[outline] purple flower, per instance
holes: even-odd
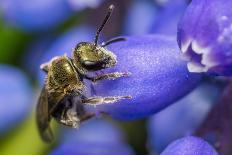
[[[51,153],[53,155],[83,155],[120,155],[133,155],[132,151],[130,149],[129,150],[127,146],[120,143],[96,143],[86,142],[80,143],[72,142],[68,142],[63,144],[62,145]]]
[[[44,37],[40,37],[36,39],[31,44],[30,43],[28,48],[27,48],[22,60],[23,67],[28,71],[34,76],[36,76],[37,71],[38,72],[42,57],[45,53],[48,48],[54,40],[55,39],[51,36],[46,36]]]
[[[181,57],[181,53],[174,38],[170,38],[163,36],[146,36],[139,36],[127,37],[126,41],[113,44],[108,48],[117,55],[118,63],[116,67],[108,69],[107,72],[131,72],[132,74],[130,77],[114,80],[109,80],[99,81],[95,86],[96,95],[101,96],[131,95],[134,98],[130,100],[121,100],[120,102],[113,104],[101,105],[97,106],[97,110],[108,113],[115,118],[122,119],[136,119],[148,116],[157,112],[163,109],[190,92],[199,82],[201,78],[200,74],[195,74],[189,73],[186,66],[186,62],[182,61]]]
[[[105,0],[67,0],[67,1],[73,10],[79,11],[86,8],[96,8]]]
[[[150,28],[150,33],[160,34],[171,35],[177,35],[177,26],[179,21],[185,10],[187,6],[187,1],[185,0],[171,0],[167,2],[166,2],[165,6],[158,12],[158,16],[155,21],[154,19],[153,25]]]
[[[176,139],[180,138],[187,135],[193,134],[203,122],[211,109],[214,105],[214,103],[218,98],[220,94],[220,90],[218,87],[208,84],[204,84],[197,88],[184,98],[157,114],[152,117],[149,121],[148,127],[149,139],[150,148],[152,152],[157,152],[158,154],[163,151],[164,148],[170,143]]]
[[[28,115],[33,105],[32,96],[32,90],[29,84],[28,80],[23,73],[19,70],[13,67],[6,65],[2,65],[1,63],[0,68],[0,123],[0,132],[1,134],[14,127]]]
[[[9,23],[16,26],[21,28],[27,31],[36,31],[47,30],[56,27],[70,16],[72,12],[68,4],[63,0],[32,0],[34,1],[28,0],[1,0],[0,5],[0,10],[2,11],[4,19]]]
[[[212,146],[205,141],[197,137],[189,136],[190,137],[185,137],[177,140],[170,144],[161,154],[162,155],[218,155],[218,154]]]
[[[162,7],[166,5],[169,1],[172,1],[170,0],[154,0],[157,5]]]
[[[149,31],[154,21],[157,17],[157,8],[155,5],[155,3],[147,0],[142,1],[140,0],[135,0],[130,7],[127,12],[127,15],[125,16],[124,27],[124,34],[129,35],[136,35],[147,34]],[[142,22],[139,22],[138,19],[142,19]]]
[[[228,0],[192,0],[183,17],[179,24],[178,33],[178,42],[182,52],[188,61],[188,67],[189,71],[194,72],[205,72],[214,74],[219,75],[231,75],[232,71],[232,23],[232,10],[231,12],[232,5],[232,1]]]
[[[186,62],[181,59],[181,53],[174,38],[169,38],[162,36],[136,36],[132,37],[127,37],[127,41],[112,44],[109,49],[113,51],[117,55],[118,63],[116,67],[106,70],[102,70],[102,72],[111,72],[115,71],[122,72],[130,72],[132,73],[131,77],[118,79],[113,81],[109,80],[100,81],[94,86],[96,93],[91,95],[107,96],[130,95],[134,98],[131,100],[125,100],[114,104],[102,105],[90,108],[98,111],[108,113],[115,118],[122,119],[136,119],[148,116],[161,110],[185,95],[193,89],[199,82],[201,78],[200,74],[189,73],[186,66]],[[87,41],[92,41],[94,34],[86,28],[78,28],[80,29],[70,31],[65,35],[58,39],[46,53],[42,62],[46,62],[55,56],[64,55],[66,52],[69,57],[72,53],[72,50],[78,42]],[[39,77],[43,83],[44,80],[44,75],[41,70]],[[90,91],[87,91],[87,97],[90,96]],[[86,90],[90,90],[89,86]],[[179,88],[179,92],[175,90]]]
[[[124,155],[132,155],[134,154],[130,147],[126,144],[123,141],[123,135],[117,126],[106,121],[101,120],[97,119],[93,119],[93,120],[83,123],[83,125],[77,130],[74,129],[70,131],[70,130],[64,132],[63,136],[61,139],[61,144],[53,150],[51,154],[54,155],[63,155],[67,154],[72,155],[80,154],[91,155],[119,155],[117,154]]]

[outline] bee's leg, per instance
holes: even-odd
[[[96,82],[102,80],[108,79],[109,80],[114,80],[121,77],[128,77],[132,74],[129,72],[112,72],[114,73],[110,73],[98,75],[94,77],[90,77],[86,76],[86,79],[88,79],[92,81],[92,82]]]
[[[73,100],[72,102],[74,105],[75,110],[79,115],[78,117],[80,118],[80,122],[87,120],[95,116],[95,113],[86,112],[83,105],[81,101],[87,99],[87,97],[77,90],[72,94],[74,99],[75,96],[79,96],[80,98],[80,100],[78,101]]]
[[[108,104],[114,103],[124,99],[132,99],[132,97],[130,96],[110,96],[106,97],[97,96],[88,98],[82,100],[82,103],[92,105]]]
[[[77,105],[73,102],[72,98],[70,98],[63,104],[65,104],[63,110],[63,112],[61,116],[62,120],[61,118],[60,122],[68,126],[70,126],[74,128],[75,128],[79,127],[81,119],[80,121],[80,119],[77,112]]]

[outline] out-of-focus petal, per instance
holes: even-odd
[[[175,141],[168,146],[161,154],[162,155],[218,155],[218,154],[214,148],[209,144],[205,141],[204,140],[197,137],[189,136],[190,137],[185,137]]]
[[[54,38],[50,36],[49,36],[38,38],[29,45],[25,52],[24,56],[22,60],[22,63],[25,69],[30,72],[33,76],[36,76],[36,74],[40,68],[40,65],[42,57],[46,52],[51,45],[52,42]]]
[[[174,1],[176,0],[154,0],[157,6],[158,5],[160,7],[166,7],[166,4],[167,6],[169,2]],[[183,2],[187,2],[188,3],[192,0],[180,0]]]
[[[130,100],[123,100],[117,103],[101,105],[97,106],[97,110],[107,112],[115,118],[122,119],[136,119],[148,116],[157,112],[165,108],[191,91],[199,82],[202,75],[189,73],[185,62],[181,58],[181,53],[174,38],[170,38],[163,36],[157,36],[140,36],[126,37],[127,40],[123,42],[119,42],[111,45],[109,49],[113,51],[117,55],[118,63],[116,67],[108,69],[104,72],[130,72],[133,74],[129,77],[122,78],[115,80],[109,80],[99,81],[95,86],[96,95],[101,96],[107,96],[130,95],[134,98]]]
[[[133,155],[133,153],[127,146],[120,143],[92,143],[86,142],[81,143],[69,142],[63,144],[58,148],[51,153],[53,155],[92,155],[129,155]]]
[[[4,133],[15,126],[26,117],[29,113],[31,109],[33,104],[32,97],[32,90],[29,84],[29,82],[25,75],[19,70],[13,67],[6,65],[1,64],[0,67],[0,133]]]
[[[123,136],[124,136],[122,132],[118,126],[103,119],[98,118],[94,118],[92,119],[82,123],[79,129],[62,128],[62,132],[60,140],[63,142],[64,141],[75,141],[77,142],[88,141],[100,143],[109,143],[123,141]]]
[[[150,33],[172,35],[176,36],[177,34],[177,27],[178,23],[184,12],[187,6],[187,1],[185,0],[171,0],[167,2],[166,2],[165,6],[158,12],[158,16],[155,21],[154,19],[153,25],[150,28]]]
[[[79,11],[86,8],[96,8],[105,0],[67,0],[67,1],[72,9],[77,10],[75,11]]]
[[[142,0],[137,0],[135,1],[134,1],[128,10],[127,14],[125,18],[124,25],[124,34],[127,35],[136,35],[147,34],[149,31],[153,23],[157,17],[157,9],[154,2],[153,2],[146,0],[140,1]]]
[[[154,0],[157,5],[161,6],[165,6],[170,0]]]
[[[206,72],[215,74],[220,75],[231,75],[232,73],[232,24],[232,10],[231,12],[232,5],[232,1],[228,0],[192,0],[183,17],[179,24],[178,33],[178,42],[182,52],[188,61],[188,67],[189,71],[194,72]]]
[[[222,94],[220,96],[215,105],[199,128],[197,130],[195,133],[198,136],[202,137],[218,148],[216,148],[220,155],[230,155],[232,151],[232,141],[231,136],[232,138],[232,131],[231,133],[232,127],[232,123],[231,125],[232,119],[232,100],[231,96],[232,92],[232,84],[230,81],[223,90]]]
[[[166,109],[155,115],[150,119],[148,129],[149,137],[150,151],[160,153],[170,143],[176,139],[180,138],[187,135],[193,134],[196,130],[202,123],[212,108],[215,102],[218,98],[220,94],[220,88],[209,84],[203,84],[188,95],[176,103],[172,105]]]
[[[58,147],[53,150],[51,154],[54,155],[63,155],[67,154],[72,155],[82,154],[89,155],[119,155],[117,154],[124,155],[132,155],[134,154],[130,147],[126,144],[123,141],[123,136],[121,132],[118,127],[112,124],[102,120],[94,119],[93,120],[83,123],[78,130],[73,130],[71,131],[69,130],[63,133],[64,137],[60,139],[62,143]]]
[[[1,0],[0,5],[0,10],[2,11],[4,19],[9,23],[15,25],[13,26],[19,27],[27,31],[36,31],[47,30],[56,27],[70,16],[72,12],[69,7],[66,1],[64,0],[32,0],[34,1],[28,0]]]

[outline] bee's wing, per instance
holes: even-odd
[[[53,134],[49,124],[51,119],[50,116],[49,111],[48,98],[48,94],[45,88],[44,86],[41,92],[40,97],[39,97],[36,109],[36,119],[39,132],[42,139],[46,142],[52,142],[53,138]]]

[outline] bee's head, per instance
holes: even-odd
[[[112,52],[101,46],[97,45],[93,44],[95,43],[82,42],[78,44],[77,44],[76,48],[75,48],[73,56],[74,56],[74,60],[76,64],[79,64],[79,68],[80,67],[88,71],[95,71],[111,67],[115,65],[117,61],[116,58],[116,57]]]
[[[97,32],[93,43],[89,42],[82,42],[76,45],[73,55],[74,64],[75,64],[77,68],[80,72],[84,73],[88,71],[95,71],[111,67],[115,65],[117,61],[115,55],[110,51],[105,48],[108,45],[112,43],[125,40],[125,38],[118,38],[110,40],[106,42],[101,45],[98,44],[98,40],[100,32],[101,32],[108,20],[114,8],[114,5],[110,5],[108,9],[108,12]]]

